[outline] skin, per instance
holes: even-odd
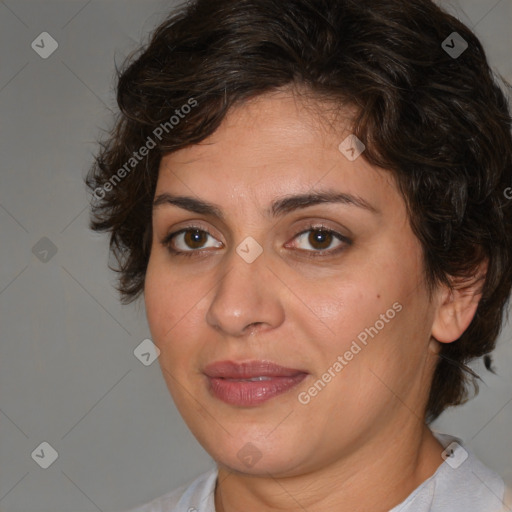
[[[351,162],[341,154],[338,145],[350,134],[349,109],[335,119],[328,106],[284,90],[258,97],[231,111],[216,132],[203,142],[162,157],[155,197],[163,193],[191,196],[218,205],[226,220],[165,204],[154,208],[152,248],[145,283],[145,303],[152,339],[161,351],[159,361],[168,387],[176,405],[193,434],[218,464],[219,476],[215,493],[216,512],[257,511],[387,511],[398,504],[440,467],[443,449],[425,424],[424,414],[439,344],[456,340],[469,324],[477,307],[478,294],[470,288],[461,294],[439,287],[430,299],[424,283],[421,245],[410,228],[404,202],[389,172],[370,165],[362,156]],[[224,403],[210,393],[202,370],[207,364],[222,360],[244,361],[266,359],[287,367],[303,369],[310,374],[299,386],[256,407],[238,407]],[[359,333],[374,324],[397,301],[403,307],[306,406],[298,401],[298,392],[307,391],[350,346]],[[284,196],[328,189],[352,194],[371,204],[377,213],[351,204],[323,203],[289,212],[278,218],[266,217],[266,210],[273,201]],[[173,248],[196,253],[189,258],[174,255],[161,243],[168,234],[192,225],[211,232],[196,244],[182,235],[174,239]],[[329,238],[324,245],[302,233],[310,221],[349,237],[351,244]],[[235,250],[250,235],[264,251],[253,263],[247,263]],[[250,468],[236,455],[248,442],[256,446],[262,457]],[[325,257],[307,258],[307,254],[321,251],[333,253]]]

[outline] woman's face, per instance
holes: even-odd
[[[371,166],[350,149],[350,140],[338,148],[351,132],[348,124],[322,123],[314,109],[285,92],[261,96],[231,112],[217,131],[201,143],[166,156],[161,160],[153,218],[153,239],[145,286],[145,301],[152,339],[161,351],[159,359],[168,388],[188,427],[216,461],[234,470],[253,474],[294,475],[352,456],[365,464],[398,433],[419,428],[434,366],[429,347],[434,308],[429,302],[423,279],[420,244],[409,226],[405,205],[389,173]],[[317,194],[339,195],[338,200],[315,202],[305,196]],[[176,195],[191,199],[176,201]],[[213,211],[202,204],[214,205]]]

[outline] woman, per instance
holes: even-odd
[[[504,482],[455,437],[432,432],[428,425],[448,407],[464,403],[473,377],[465,363],[493,351],[512,286],[512,204],[505,192],[512,183],[511,119],[507,103],[488,66],[481,44],[468,28],[428,0],[197,0],[181,8],[156,29],[148,46],[121,72],[118,87],[119,118],[86,181],[94,195],[92,229],[110,232],[112,250],[119,260],[121,298],[128,303],[143,293],[152,340],[159,349],[161,370],[175,403],[193,434],[217,463],[217,469],[136,511],[234,512],[239,511],[497,511],[506,505]]]

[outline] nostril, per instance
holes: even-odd
[[[264,324],[263,322],[255,322],[246,326],[245,330],[248,331],[249,331],[250,335],[252,335],[256,333],[256,332],[260,330],[259,327],[260,326]]]

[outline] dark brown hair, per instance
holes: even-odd
[[[426,414],[430,423],[448,406],[467,402],[469,381],[478,392],[477,383],[465,364],[494,350],[512,288],[512,202],[505,192],[512,184],[512,142],[510,109],[477,37],[465,25],[427,0],[199,0],[181,6],[154,31],[148,44],[128,60],[118,78],[117,98],[120,110],[113,129],[102,143],[86,182],[93,194],[91,229],[110,232],[110,248],[116,258],[122,302],[129,303],[142,293],[151,244],[151,210],[161,156],[201,141],[214,132],[232,107],[258,95],[291,86],[308,90],[315,99],[356,107],[352,132],[367,145],[362,157],[392,173],[407,204],[411,225],[423,248],[425,277],[430,292],[439,283],[451,285],[454,278],[471,278],[482,261],[489,260],[480,304],[469,327],[456,342],[444,344],[433,379]],[[455,47],[454,37],[461,37],[468,45],[460,55],[450,54],[446,48]]]

